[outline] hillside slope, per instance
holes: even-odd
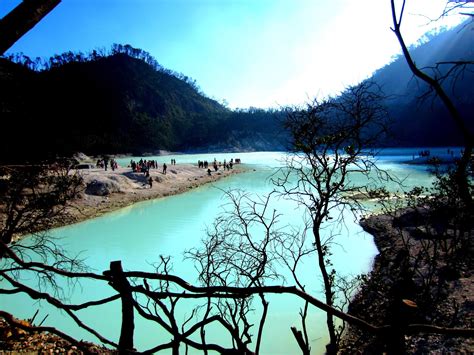
[[[42,159],[51,156],[64,156],[79,151],[94,155],[124,153],[145,154],[159,150],[192,151],[281,150],[286,148],[287,136],[282,128],[285,110],[263,110],[254,108],[232,111],[204,95],[190,78],[163,68],[148,53],[127,45],[114,45],[109,53],[94,51],[87,55],[69,52],[54,56],[42,64],[20,55],[16,57],[16,63],[0,58],[0,118],[3,125],[0,140],[0,162],[19,162]],[[371,79],[379,84],[387,96],[386,102],[393,122],[391,138],[380,144],[388,146],[426,146],[463,145],[462,138],[444,107],[434,95],[419,100],[428,90],[426,85],[412,76],[403,56],[375,72]],[[411,50],[418,67],[435,66],[438,62],[458,60],[474,60],[474,23],[469,23],[432,37],[430,41]],[[474,72],[471,67],[455,76],[456,80],[446,80],[444,85],[470,127],[474,130],[474,84]],[[449,69],[449,65],[439,65],[439,71],[427,70],[434,75],[442,75]]]
[[[23,132],[27,135],[22,140],[32,147],[39,145],[44,152],[54,152],[58,150],[65,154],[80,150],[94,154],[107,152],[114,153],[163,149],[174,149],[185,141],[189,144],[199,144],[203,136],[209,133],[199,128],[215,125],[218,120],[224,118],[229,111],[215,101],[201,95],[189,84],[169,74],[155,70],[143,61],[121,54],[117,54],[93,61],[80,63],[72,62],[40,72],[29,72],[20,67],[13,68],[11,63],[3,63],[2,67],[9,71],[9,75],[2,75],[2,88],[11,93],[4,101],[13,107],[9,110],[2,110],[2,121],[10,126],[9,132]],[[16,146],[14,137],[9,136],[4,143],[6,147]]]
[[[462,138],[457,128],[453,123],[447,111],[438,98],[433,94],[423,96],[430,91],[426,84],[415,78],[409,69],[404,57],[400,56],[393,62],[375,72],[371,79],[379,84],[389,98],[386,102],[393,121],[393,139],[387,145],[420,146],[462,145]],[[414,48],[410,51],[417,66],[433,77],[443,77],[452,66],[445,64],[436,63],[463,60],[474,61],[474,22],[469,22],[450,30],[431,37],[430,41]],[[472,130],[474,126],[473,114],[474,110],[474,72],[472,65],[465,70],[457,72],[449,79],[444,82],[444,87]]]
[[[160,150],[190,151],[214,149],[225,150],[266,150],[283,149],[277,137],[281,131],[276,111],[254,110],[244,110],[232,111],[202,94],[192,79],[163,68],[153,59],[145,52],[127,46],[117,45],[110,55],[93,54],[88,57],[70,52],[51,58],[40,71],[29,69],[25,63],[31,63],[29,58],[19,57],[19,65],[0,58],[0,113],[4,130],[0,145],[2,161],[38,160],[48,156],[67,155],[80,151],[90,154],[145,153]]]

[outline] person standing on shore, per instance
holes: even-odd
[[[163,163],[163,172],[162,173],[166,175],[167,166],[166,163]]]

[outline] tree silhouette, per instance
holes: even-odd
[[[458,193],[468,208],[472,206],[472,198],[469,187],[469,172],[472,158],[474,142],[474,136],[467,125],[467,118],[463,117],[450,97],[442,85],[445,78],[434,75],[432,76],[418,67],[411,56],[408,48],[405,43],[401,30],[402,21],[405,9],[406,0],[403,0],[399,8],[395,5],[395,0],[391,0],[391,8],[393,25],[392,29],[398,40],[405,58],[410,69],[415,76],[425,82],[434,91],[448,111],[452,119],[458,128],[464,139],[464,150],[461,158],[458,163],[456,173],[455,180],[458,186]],[[461,66],[469,64],[468,62],[451,62],[452,70],[448,71],[448,75]],[[458,5],[462,6],[468,4],[470,1],[457,1]],[[448,5],[453,2],[449,0]]]
[[[23,0],[17,7],[0,20],[0,55],[2,55],[17,41],[40,21],[62,1],[60,0]]]

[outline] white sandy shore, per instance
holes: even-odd
[[[94,169],[76,170],[84,178],[84,191],[78,199],[73,200],[69,211],[73,220],[56,221],[57,226],[73,223],[96,217],[108,212],[128,206],[137,202],[182,193],[205,184],[213,182],[233,174],[243,172],[245,168],[239,165],[230,170],[225,170],[221,168],[216,172],[212,171],[210,177],[205,169],[201,169],[191,164],[168,165],[167,173],[163,174],[161,169],[150,169],[150,176],[153,180],[152,188],[147,183],[147,179],[143,173],[133,173],[130,168],[119,168],[115,170]],[[98,196],[87,193],[86,186],[95,180],[101,184],[107,184],[112,192],[104,196]]]

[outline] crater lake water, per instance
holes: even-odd
[[[50,231],[51,236],[59,238],[57,242],[73,255],[79,254],[90,268],[99,273],[109,269],[110,261],[121,260],[124,270],[152,271],[161,254],[172,256],[173,272],[192,284],[198,284],[196,271],[193,263],[183,257],[185,251],[198,246],[206,235],[206,229],[220,213],[225,202],[222,190],[241,189],[257,195],[264,195],[272,191],[273,186],[269,178],[281,164],[285,153],[275,152],[243,153],[176,155],[154,157],[160,164],[174,158],[178,163],[197,163],[197,160],[220,161],[240,158],[249,171],[189,191],[183,194],[139,203],[88,221]],[[263,336],[262,354],[288,354],[299,353],[296,342],[290,330],[291,325],[301,329],[301,321],[298,314],[304,303],[291,296],[274,295],[270,297],[269,312]],[[364,232],[353,217],[348,215],[345,224],[338,227],[332,259],[337,271],[346,275],[354,275],[370,271],[373,259],[377,252],[371,236]],[[54,326],[77,338],[97,342],[95,337],[77,327],[73,321],[61,312],[55,310],[44,302],[36,303],[21,295],[0,295],[1,308],[20,318],[29,318],[39,309],[37,321],[48,315],[44,325]],[[405,160],[410,160],[420,149],[399,149],[395,150],[383,150],[378,158],[378,166],[401,178],[406,189],[416,185],[429,185],[433,179],[424,166],[403,164]],[[85,309],[77,313],[81,320],[112,340],[118,342],[121,316],[119,301],[108,305]],[[82,281],[72,288],[65,284],[66,297],[71,304],[99,299],[115,293],[111,287],[95,281]],[[135,335],[135,346],[140,352],[172,339],[170,335],[156,325],[137,316]],[[311,307],[308,324],[312,353],[323,353],[328,339],[325,324],[325,314]],[[299,271],[310,293],[323,300],[321,281],[315,259],[304,262]],[[295,203],[282,199],[273,199],[271,207],[282,213],[281,224],[301,225],[303,212]],[[229,337],[216,327],[208,339],[229,345]],[[178,321],[182,322],[191,313],[191,304],[178,309]],[[387,183],[386,187],[393,192],[401,188],[397,184]],[[118,159],[120,166],[127,166],[131,158]],[[255,314],[259,311],[259,300],[255,300]],[[251,331],[256,336],[257,324]],[[201,353],[191,349],[189,353]],[[288,279],[288,286],[294,284]],[[444,147],[439,153],[446,152]]]

